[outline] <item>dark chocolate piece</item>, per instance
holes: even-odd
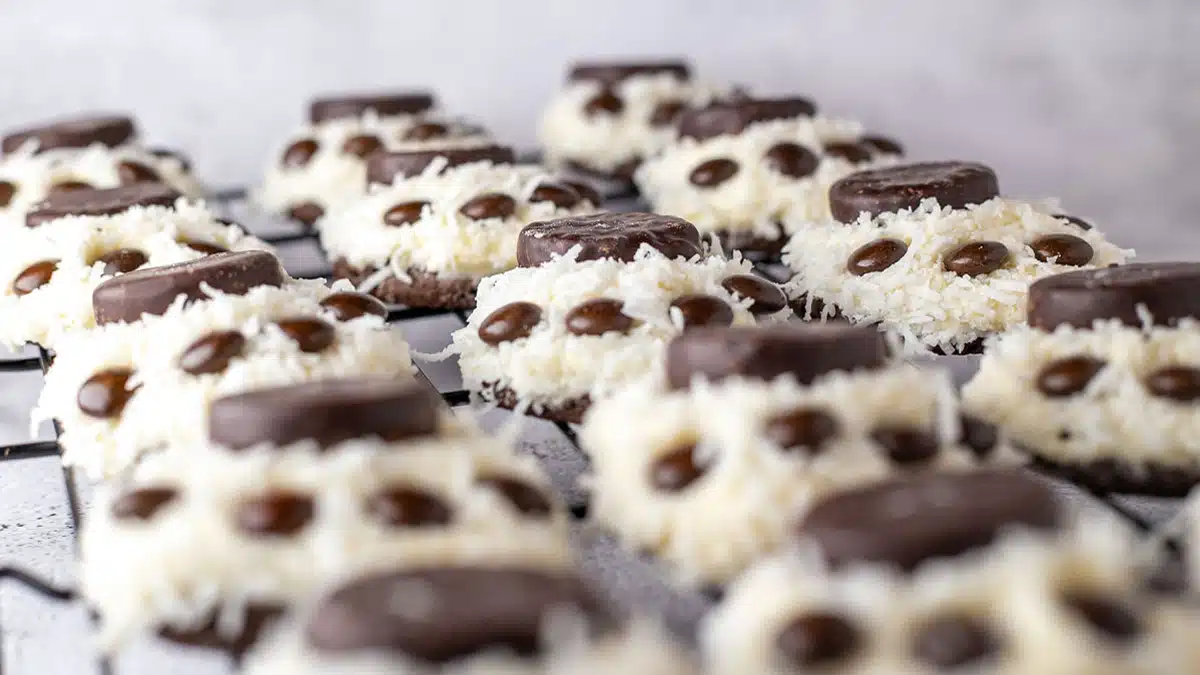
[[[887,563],[911,571],[925,560],[955,556],[990,544],[1003,529],[1020,526],[1045,530],[1056,528],[1061,516],[1060,506],[1050,486],[1019,470],[988,470],[968,473],[929,473],[895,479],[832,496],[817,504],[796,528],[800,538],[816,544],[829,564],[836,567],[855,562]]]
[[[884,336],[873,327],[837,322],[823,323],[793,323],[762,327],[705,327],[688,330],[673,340],[667,348],[666,369],[669,384],[676,389],[687,388],[694,375],[702,375],[713,382],[733,376],[771,379],[788,373],[802,383],[809,383],[819,376],[832,371],[882,367],[887,362],[888,352]]]
[[[702,253],[699,231],[688,221],[675,217],[646,213],[600,213],[532,223],[524,227],[519,234],[517,249],[518,264],[522,267],[535,267],[565,253],[576,245],[582,247],[577,260],[582,261],[608,258],[631,263],[642,244],[646,244],[669,258],[690,258]]]
[[[478,162],[487,161],[497,164],[511,164],[516,161],[513,149],[507,146],[488,145],[412,151],[376,152],[367,159],[367,171],[368,183],[391,184],[395,178],[419,175],[438,158],[444,158],[446,168]]]
[[[690,69],[688,63],[678,60],[665,60],[661,61],[629,62],[625,63],[613,62],[609,63],[587,62],[573,64],[567,77],[571,81],[591,81],[598,82],[607,88],[631,77],[641,75],[672,74],[683,80],[690,80]]]
[[[678,123],[679,132],[682,137],[702,140],[722,135],[735,135],[741,133],[752,124],[765,121],[812,116],[817,109],[812,102],[802,97],[772,99],[751,99],[716,102],[704,107],[685,110],[680,116]]]
[[[428,92],[405,92],[399,93],[357,94],[340,95],[317,98],[309,104],[309,119],[313,124],[341,118],[360,116],[370,109],[381,115],[417,114],[430,110],[435,105],[434,96]]]
[[[209,420],[209,437],[215,443],[236,451],[267,442],[280,446],[310,438],[323,450],[352,438],[375,436],[391,441],[436,434],[439,428],[442,406],[440,398],[427,388],[408,378],[365,377],[317,381],[295,385],[262,389],[220,398],[211,404]]]
[[[1181,318],[1200,316],[1200,263],[1184,262],[1165,262],[1161,263],[1141,263],[1070,272],[1040,279],[1030,286],[1028,298],[1028,322],[1033,327],[1051,331],[1060,324],[1088,329],[1096,319],[1116,319],[1129,326],[1141,326],[1144,320],[1137,307],[1142,306],[1156,325],[1173,325]]]
[[[281,264],[271,253],[263,251],[241,251],[215,254],[192,261],[157,267],[146,267],[108,279],[96,287],[93,293],[93,309],[98,324],[138,321],[143,314],[161,315],[182,295],[193,301],[208,297],[202,289],[202,285],[233,295],[243,295],[256,286],[281,286],[286,276]]]
[[[159,183],[138,183],[109,189],[74,190],[53,192],[44,200],[36,205],[26,216],[26,226],[35,227],[56,219],[74,215],[97,216],[114,215],[138,206],[173,206],[181,194],[172,187]]]
[[[610,619],[600,600],[575,576],[516,568],[459,567],[414,569],[405,571],[377,573],[360,579],[338,589],[319,604],[308,622],[306,636],[315,649],[327,652],[370,650],[392,650],[418,661],[439,664],[493,649],[504,649],[526,657],[539,653],[545,620],[554,613],[574,610],[594,628],[604,628]]]
[[[120,115],[97,115],[63,120],[7,133],[0,142],[0,149],[5,153],[13,153],[30,140],[37,140],[39,152],[62,148],[85,148],[95,143],[110,147],[117,147],[133,138],[136,134],[135,123],[131,117]]]
[[[830,212],[837,221],[852,222],[864,211],[873,217],[879,214],[915,208],[925,199],[936,198],[941,207],[961,208],[973,204],[980,204],[999,195],[998,179],[991,169],[981,164],[955,161],[910,164],[857,172],[837,181],[829,189]]]

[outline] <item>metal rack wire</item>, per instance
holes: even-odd
[[[51,601],[70,602],[78,599],[74,589],[57,586],[18,566],[6,565],[0,560],[0,581],[9,580]],[[0,447],[0,462],[54,456],[61,452],[57,439],[62,430],[54,423],[55,440],[37,440]],[[1083,485],[1077,485],[1141,532],[1146,533],[1154,529],[1154,523],[1118,500],[1118,495],[1100,492]],[[387,313],[386,322],[392,324],[434,317],[454,316],[465,326],[469,315],[461,310],[417,308],[393,308]],[[0,374],[38,371],[45,372],[54,358],[45,348],[37,347],[37,355],[0,360]],[[71,526],[77,538],[83,518],[74,473],[71,468],[64,466],[62,472]],[[317,234],[306,230],[259,237],[268,243],[278,246],[317,241]],[[439,393],[448,406],[455,407],[467,405],[471,399],[469,392],[458,389]],[[228,190],[217,193],[213,201],[224,206],[245,197],[245,190]],[[578,451],[579,445],[574,429],[566,422],[554,422],[555,426],[570,445]],[[786,280],[778,267],[755,264],[756,271],[766,277],[778,282]],[[107,658],[99,656],[96,665],[98,672],[104,675],[112,675],[112,667]],[[572,514],[576,519],[586,516],[587,503],[570,505]],[[323,274],[309,273],[306,277],[331,277],[328,269]],[[0,654],[0,675],[3,675],[4,663]],[[429,382],[428,378],[418,369],[419,376]]]

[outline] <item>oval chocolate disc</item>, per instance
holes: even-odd
[[[1016,526],[1051,530],[1059,524],[1061,513],[1059,502],[1047,484],[1019,470],[986,470],[966,473],[923,473],[836,494],[816,504],[796,529],[800,538],[815,543],[828,563],[834,567],[856,562],[888,563],[909,571],[927,559],[955,556],[990,544],[1002,530]]]
[[[732,376],[742,376],[767,380],[789,373],[805,385],[824,373],[839,370],[872,369],[884,366],[889,358],[884,335],[871,326],[862,326],[841,322],[816,323],[799,322],[769,326],[749,327],[700,327],[684,331],[668,345],[666,356],[666,373],[670,386],[677,389],[688,388],[693,375],[700,375],[714,382]]]
[[[443,405],[441,399],[432,390],[409,378],[363,377],[325,380],[294,385],[256,390],[217,399],[211,405],[209,419],[209,438],[215,443],[234,450],[244,449],[262,443],[270,443],[280,446],[306,439],[315,440],[322,450],[352,438],[373,436],[392,441],[434,434],[438,431]]]
[[[38,152],[61,148],[85,148],[95,143],[110,147],[117,147],[136,136],[136,128],[132,117],[121,115],[97,115],[64,120],[8,133],[0,141],[0,149],[5,153],[13,153],[28,141],[34,140],[38,143]]]
[[[608,258],[631,263],[642,244],[648,245],[669,258],[690,258],[702,252],[699,232],[690,222],[676,217],[646,213],[600,213],[532,223],[524,227],[519,234],[517,248],[518,265],[522,267],[535,267],[565,253],[575,246],[582,247],[577,261]]]
[[[682,80],[688,80],[690,76],[689,64],[681,60],[664,60],[662,61],[632,62],[621,63],[617,62],[602,63],[598,62],[586,62],[574,64],[568,74],[569,81],[593,81],[609,87],[631,77],[645,75],[671,74]]]
[[[191,300],[199,300],[208,297],[201,287],[205,285],[228,294],[241,295],[258,286],[281,286],[287,277],[278,259],[271,253],[264,251],[241,251],[214,254],[192,261],[157,267],[143,267],[128,273],[110,278],[96,287],[91,298],[97,324],[137,321],[144,314],[161,315],[182,295]]]
[[[973,204],[980,204],[999,195],[998,179],[992,169],[981,164],[955,161],[909,164],[857,172],[839,180],[830,187],[829,200],[832,216],[840,222],[853,222],[864,211],[873,217],[879,214],[915,208],[925,199],[936,198],[941,207],[961,208]]]
[[[35,227],[59,218],[76,215],[96,216],[115,215],[137,206],[173,206],[182,195],[175,189],[165,184],[146,182],[108,189],[96,189],[61,191],[53,192],[26,215],[26,226]]]
[[[318,98],[311,102],[309,108],[309,120],[315,124],[335,119],[360,116],[370,109],[381,115],[417,114],[432,109],[435,103],[434,96],[428,92],[401,92],[399,93],[357,94],[341,95]]]
[[[1028,292],[1027,318],[1030,326],[1050,331],[1060,325],[1088,328],[1096,319],[1117,319],[1129,326],[1141,326],[1146,315],[1157,325],[1173,325],[1181,318],[1200,317],[1200,263],[1184,262],[1164,262],[1160,263],[1140,263],[1069,272],[1040,279],[1031,285]]]
[[[678,127],[681,136],[702,140],[722,135],[738,135],[752,124],[771,120],[813,116],[816,111],[815,105],[807,99],[795,97],[772,99],[745,99],[717,102],[704,107],[686,110],[679,116]]]
[[[419,661],[439,664],[495,648],[527,656],[538,653],[546,621],[554,613],[573,610],[592,627],[602,629],[611,619],[600,599],[576,576],[517,568],[449,567],[378,573],[340,587],[317,606],[307,625],[307,639],[315,649],[330,652],[379,649],[395,651]]]
[[[411,177],[421,173],[438,158],[444,158],[446,168],[478,162],[487,161],[497,164],[511,164],[515,162],[515,153],[511,147],[495,145],[483,145],[472,147],[460,147],[413,151],[376,152],[367,159],[367,174],[369,183],[390,185],[397,177]]]

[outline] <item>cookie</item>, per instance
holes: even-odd
[[[337,377],[376,376],[410,378],[414,371],[407,346],[399,332],[389,330],[379,315],[346,313],[346,287],[326,288],[322,282],[285,279],[281,285],[260,284],[236,294],[204,284],[205,300],[188,303],[179,298],[160,316],[148,314],[135,323],[111,323],[94,330],[74,334],[61,341],[34,414],[34,421],[59,420],[64,462],[95,478],[110,476],[128,467],[147,451],[203,441],[209,427],[210,406],[216,399],[252,390]],[[221,440],[246,442],[270,429],[228,430]]]
[[[155,267],[197,260],[220,251],[269,251],[271,247],[220,219],[202,204],[180,200],[160,205],[171,192],[160,186],[146,186],[97,191],[89,197],[79,193],[49,199],[40,213],[82,212],[86,215],[67,215],[34,227],[11,230],[10,245],[0,252],[0,341],[14,349],[29,341],[53,348],[62,335],[96,326],[92,300],[93,291],[107,280],[148,267]]]
[[[705,235],[720,239],[724,248],[766,261],[776,261],[795,220],[818,220],[829,217],[828,189],[835,181],[859,169],[892,164],[901,151],[897,143],[877,137],[866,137],[856,122],[814,116],[816,107],[805,98],[761,99],[741,98],[687,111],[679,119],[679,138],[666,146],[663,152],[646,161],[634,176],[640,191],[655,211],[683,217],[695,223]]]
[[[519,259],[534,262],[547,253],[551,259],[535,267],[524,266],[481,280],[476,308],[465,327],[455,332],[449,352],[458,353],[466,387],[485,400],[551,419],[577,423],[589,404],[658,369],[668,341],[686,327],[705,325],[748,325],[755,322],[754,301],[728,289],[728,279],[752,275],[750,264],[713,256],[673,257],[698,245],[693,230],[676,219],[646,214],[604,214],[591,218],[575,218],[527,227],[525,232],[544,233],[543,238],[521,236],[538,243]],[[760,306],[758,319],[773,320],[789,316],[785,306],[774,312]],[[579,260],[576,255],[622,255],[636,250],[633,260],[610,257]],[[665,252],[647,244],[652,241],[664,245]],[[600,223],[602,236],[592,239]],[[552,252],[566,249],[566,255],[556,256]]]
[[[722,587],[755,561],[786,544],[796,521],[824,496],[894,476],[933,471],[957,471],[981,465],[1014,463],[1019,457],[1000,440],[958,420],[952,385],[947,376],[905,365],[879,366],[875,354],[863,353],[858,369],[841,371],[849,362],[826,361],[826,372],[803,384],[784,368],[731,373],[716,383],[707,379],[701,366],[687,389],[670,388],[666,383],[641,382],[593,405],[579,432],[580,444],[592,460],[591,519],[616,535],[626,547],[652,554],[680,583],[705,588]],[[811,345],[797,342],[795,363],[812,352]],[[692,333],[684,333],[675,344],[693,341]]]
[[[376,153],[395,150],[409,151],[445,147],[468,147],[488,145],[488,135],[480,127],[455,120],[431,110],[432,98],[424,94],[399,94],[393,95],[334,97],[315,101],[310,107],[310,122],[293,133],[274,155],[251,199],[262,208],[308,227],[315,227],[322,218],[344,202],[366,194],[368,185],[366,160]]]
[[[1000,196],[998,178],[992,169],[979,163],[961,162],[930,162],[904,165],[858,172],[837,181],[829,189],[830,212],[835,220],[852,224],[864,211],[871,219],[881,214],[917,209],[925,199],[935,199],[940,206],[955,209],[981,204]]]
[[[638,164],[663,148],[676,134],[674,124],[682,111],[692,106],[702,106],[726,94],[725,90],[693,79],[686,64],[678,61],[649,63],[596,62],[579,64],[570,70],[567,84],[553,97],[542,114],[539,137],[546,163],[555,170],[571,169],[588,177],[627,187]]]
[[[691,259],[702,253],[699,234],[694,225],[682,219],[647,213],[601,213],[592,215],[532,223],[521,231],[517,246],[517,262],[522,267],[535,267],[567,254],[577,247],[576,262],[606,258],[624,262],[632,262],[644,244],[667,258]]]
[[[195,178],[186,162],[178,156],[128,143],[113,148],[99,142],[82,148],[61,147],[37,152],[32,144],[22,146],[10,154],[0,155],[0,228],[12,229],[38,225],[52,217],[81,212],[78,205],[92,199],[75,193],[116,188],[132,190],[158,190],[148,184],[162,184],[185,196],[199,198],[205,195],[206,189]],[[60,206],[59,210],[39,214],[29,221],[26,216],[48,199]],[[161,196],[141,205],[167,205],[175,201]],[[103,215],[94,211],[89,215]]]
[[[877,191],[859,190],[880,205],[925,197],[918,206],[872,216],[865,212],[852,222],[804,222],[783,251],[784,262],[795,272],[788,294],[821,300],[852,322],[877,324],[898,336],[908,349],[954,355],[981,351],[984,339],[1025,323],[1027,289],[1037,280],[1063,272],[1121,264],[1134,252],[1113,246],[1097,229],[1083,229],[1064,217],[1053,203],[1019,201],[998,197],[963,207],[940,204],[939,198],[961,201],[962,196],[989,184],[993,174],[976,164],[938,163],[870,172],[862,184]],[[846,183],[858,186],[854,175]]]
[[[1135,534],[1103,516],[1082,517],[1055,506],[1052,490],[1029,477],[992,472],[899,481],[832,498],[842,504],[817,506],[810,518],[823,518],[829,530],[810,529],[820,543],[847,556],[837,567],[822,565],[812,540],[802,540],[802,554],[790,553],[760,563],[733,584],[720,606],[707,617],[701,631],[702,647],[715,674],[820,672],[853,674],[970,672],[1005,673],[1056,672],[1138,674],[1195,671],[1197,651],[1192,638],[1200,613],[1179,598],[1149,592],[1143,552]]]
[[[380,153],[369,161],[371,175],[384,174],[383,184],[331,213],[321,231],[321,243],[334,261],[335,275],[389,303],[411,306],[467,309],[474,306],[474,292],[481,278],[516,267],[519,258],[518,235],[524,226],[534,221],[591,213],[599,205],[567,183],[538,166],[513,163],[511,148],[483,145],[479,148]],[[435,161],[441,169],[425,170]]]
[[[370,111],[379,116],[415,115],[429,111],[435,107],[435,98],[430,92],[404,92],[400,93],[351,94],[317,98],[309,104],[309,121],[314,124],[345,118],[353,118],[362,117]]]
[[[111,148],[119,147],[133,140],[138,135],[132,117],[121,115],[96,115],[56,121],[40,126],[9,132],[0,137],[0,150],[5,154],[14,154],[29,144],[36,153],[59,149],[83,149],[95,144]]]
[[[494,564],[385,571],[353,580],[329,592],[313,609],[291,623],[247,660],[247,675],[385,672],[453,673],[462,672],[562,675],[598,675],[616,668],[631,675],[683,675],[695,672],[689,657],[656,623],[645,619],[622,622],[616,619],[601,600],[574,573]]]
[[[228,649],[252,644],[262,626],[244,623],[247,614],[276,614],[311,603],[331,584],[379,569],[399,570],[444,565],[522,565],[534,570],[564,570],[572,563],[567,539],[569,516],[532,460],[518,458],[501,442],[471,430],[458,429],[443,435],[391,442],[374,439],[349,440],[332,449],[318,453],[303,441],[281,449],[225,454],[202,445],[148,458],[126,478],[102,488],[81,535],[81,585],[83,595],[99,615],[99,645],[110,652],[139,636],[157,633],[174,641]]]
[[[1003,427],[1012,439],[1050,469],[1099,491],[1142,493],[1161,496],[1181,497],[1200,481],[1200,419],[1192,408],[1200,399],[1200,322],[1188,315],[1188,296],[1200,288],[1200,277],[1194,276],[1195,266],[1185,263],[1148,263],[1051,277],[1030,287],[1029,327],[1017,328],[998,338],[985,354],[977,373],[963,389],[964,403],[979,416]]]

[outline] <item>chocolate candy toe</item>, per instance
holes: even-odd
[[[589,116],[598,115],[616,115],[621,113],[624,109],[624,103],[622,99],[613,92],[608,90],[603,90],[585,102],[583,109],[584,113]]]
[[[573,576],[516,568],[455,567],[418,569],[372,574],[342,587],[319,603],[307,624],[306,637],[315,649],[326,652],[390,650],[422,662],[440,664],[489,650],[505,650],[528,656],[539,652],[545,622],[554,612],[573,611],[598,629],[609,620],[600,600]]]
[[[308,525],[315,516],[316,508],[312,498],[304,494],[286,491],[275,491],[246,500],[240,504],[235,514],[236,521],[239,528],[245,534],[256,537],[289,537],[298,533]]]
[[[180,497],[179,492],[175,488],[163,487],[145,487],[132,490],[123,493],[112,502],[111,509],[112,517],[118,520],[131,520],[146,521],[151,519],[163,508]]]
[[[111,368],[96,373],[85,381],[77,393],[77,404],[81,412],[91,417],[101,419],[119,417],[125,407],[136,391],[137,387],[129,387],[129,381],[135,372],[128,368]]]
[[[799,538],[815,543],[830,565],[839,566],[858,561],[889,563],[905,570],[911,570],[927,559],[955,556],[990,544],[1002,530],[1015,526],[1043,529],[1054,529],[1060,521],[1060,506],[1052,490],[1040,480],[1016,470],[990,470],[956,474],[930,473],[892,480],[829,497],[815,506],[797,527]]]
[[[26,295],[36,290],[50,281],[58,266],[58,260],[45,260],[33,264],[21,271],[12,282],[11,289],[14,294],[18,296]]]
[[[681,492],[703,476],[707,468],[698,461],[695,444],[687,444],[657,458],[649,467],[649,481],[656,490],[667,493],[674,493]]]
[[[946,271],[963,276],[981,276],[992,273],[1005,265],[1009,259],[1008,249],[1002,243],[990,241],[966,243],[946,253],[943,259],[943,267]]]
[[[383,142],[376,136],[368,134],[360,134],[348,138],[343,144],[341,149],[342,153],[362,159],[383,148]]]
[[[1051,331],[1061,324],[1087,329],[1096,319],[1115,319],[1129,326],[1142,326],[1144,315],[1159,325],[1173,325],[1181,318],[1200,316],[1200,263],[1180,262],[1140,263],[1089,270],[1072,271],[1038,280],[1029,287],[1028,323],[1033,327]]]
[[[18,185],[10,181],[0,180],[0,209],[7,208],[18,191]]]
[[[781,289],[776,285],[758,276],[745,274],[737,274],[726,278],[722,282],[722,287],[739,299],[745,298],[751,300],[749,310],[752,314],[759,315],[771,314],[783,310],[787,305],[787,298]]]
[[[101,216],[114,215],[139,206],[173,206],[181,194],[169,186],[158,183],[139,183],[115,188],[97,190],[93,189],[52,192],[46,199],[35,206],[26,216],[26,226],[35,227],[53,220],[69,216]]]
[[[785,142],[771,147],[764,156],[764,160],[771,169],[787,177],[797,179],[807,177],[815,172],[819,164],[819,159],[816,154],[804,146],[795,143]]]
[[[160,181],[161,179],[157,171],[146,165],[138,162],[130,161],[121,161],[117,167],[118,179],[121,185],[132,185],[140,183],[154,183]]]
[[[847,264],[847,271],[856,277],[875,272],[883,271],[897,262],[907,253],[908,247],[906,243],[897,239],[883,238],[865,244],[854,251],[849,258]]]
[[[499,219],[508,218],[516,212],[517,204],[513,198],[505,194],[499,193],[487,193],[473,198],[466,202],[459,210],[462,215],[473,220]]]
[[[706,326],[728,326],[732,324],[735,317],[734,313],[729,304],[722,299],[708,294],[687,294],[672,301],[670,307],[678,310],[685,330]]]
[[[540,518],[547,517],[552,513],[553,507],[549,499],[538,489],[520,480],[506,477],[483,477],[477,480],[477,484],[494,491],[519,513],[525,516]]]
[[[320,302],[321,306],[332,312],[337,321],[349,321],[367,315],[376,316],[382,318],[387,316],[387,309],[383,302],[372,296],[363,293],[353,292],[338,292],[326,297]]]
[[[1077,236],[1066,234],[1051,234],[1040,237],[1029,244],[1037,259],[1044,262],[1053,262],[1057,264],[1071,266],[1082,266],[1088,264],[1094,256],[1094,249],[1087,241]]]
[[[281,162],[282,167],[286,169],[298,169],[307,165],[318,151],[320,147],[319,143],[313,139],[301,139],[290,144],[284,151],[282,155]]]
[[[436,394],[408,379],[366,377],[320,381],[296,385],[263,389],[216,399],[211,406],[209,420],[209,437],[214,443],[238,451],[262,443],[280,446],[307,439],[314,441],[323,450],[349,439],[376,436],[392,441],[437,434],[442,405]]]
[[[481,340],[488,345],[494,346],[507,342],[528,337],[541,320],[543,311],[535,304],[521,301],[507,304],[497,309],[487,316],[481,324],[478,330],[478,334]]]
[[[246,337],[236,330],[212,332],[200,337],[187,347],[179,358],[178,364],[181,370],[193,375],[212,374],[223,372],[233,360],[242,354],[247,343]]]
[[[94,262],[103,263],[103,275],[110,276],[119,273],[126,273],[136,270],[149,261],[148,256],[140,250],[128,248],[122,248],[107,253],[99,257]]]
[[[314,124],[341,118],[358,117],[370,110],[381,116],[422,113],[434,107],[434,96],[427,92],[404,92],[398,93],[364,94],[341,95],[318,98],[311,102],[309,108],[309,119]]]
[[[574,335],[587,336],[601,335],[610,332],[625,334],[634,326],[634,320],[622,312],[623,302],[607,298],[596,298],[582,303],[570,310],[565,318],[565,324],[568,331]]]
[[[1001,641],[992,629],[980,619],[964,614],[939,616],[920,628],[914,639],[912,650],[915,658],[941,671],[949,671],[989,659],[1001,650]]]
[[[695,167],[689,175],[689,182],[693,185],[700,188],[714,188],[733,178],[739,172],[739,165],[733,160],[725,158],[718,158],[705,161]]]
[[[812,116],[816,109],[812,102],[802,98],[781,98],[777,99],[742,99],[735,101],[724,101],[711,104],[706,107],[686,110],[679,117],[678,127],[681,137],[702,140],[722,135],[734,135],[742,133],[746,128],[755,123],[772,120]]]
[[[408,177],[419,175],[437,159],[442,157],[445,161],[445,168],[486,161],[498,164],[511,164],[515,162],[515,154],[511,146],[486,145],[473,147],[412,151],[376,152],[367,159],[367,175],[369,183],[390,184],[398,177]]]
[[[543,182],[536,187],[529,197],[530,203],[547,202],[552,202],[556,207],[569,209],[575,207],[581,200],[580,194],[568,185],[549,182]]]
[[[193,261],[158,267],[144,267],[128,273],[110,278],[96,287],[92,295],[94,313],[98,324],[137,321],[143,314],[162,315],[181,295],[192,301],[208,298],[201,286],[206,286],[228,294],[241,295],[258,286],[281,286],[286,276],[281,265],[274,255],[263,251],[245,251],[213,254]]]
[[[998,181],[994,172],[983,164],[960,162],[938,162],[913,164],[864,171],[852,174],[834,183],[829,190],[829,202],[833,217],[840,222],[853,222],[863,211],[873,217],[881,213],[894,212],[917,207],[923,199],[936,198],[942,207],[962,208],[971,204],[980,204],[999,195]]]
[[[768,380],[788,373],[805,385],[819,376],[832,371],[882,367],[887,361],[888,354],[884,336],[872,327],[831,322],[780,325],[765,327],[708,327],[689,330],[674,339],[667,348],[666,367],[668,383],[675,389],[686,388],[695,374],[715,381],[734,375]]]
[[[610,87],[633,76],[670,74],[684,81],[690,78],[690,70],[688,64],[682,61],[668,60],[666,61],[615,63],[594,63],[586,62],[575,64],[570,70],[567,78],[571,81],[590,81],[599,83],[603,86]]]
[[[567,252],[574,246],[580,247],[578,261],[608,258],[631,263],[642,244],[647,245],[669,258],[689,258],[701,254],[700,235],[695,226],[685,220],[669,216],[645,213],[601,213],[533,223],[523,228],[518,238],[517,259],[520,267],[535,267]]]
[[[814,612],[797,617],[787,624],[776,638],[776,648],[787,663],[799,668],[815,668],[829,666],[852,657],[864,642],[861,632],[850,620],[837,614],[826,612]]]
[[[32,140],[37,142],[39,152],[60,148],[84,148],[95,143],[110,147],[117,147],[132,139],[136,134],[135,125],[131,117],[118,115],[105,115],[65,120],[9,133],[0,140],[0,148],[5,154],[14,152],[28,141]]]

